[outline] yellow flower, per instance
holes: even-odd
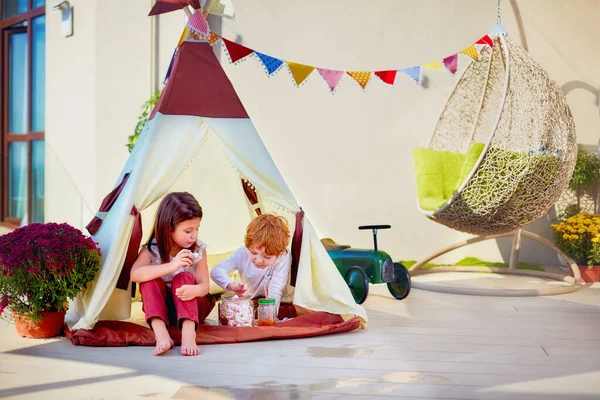
[[[577,235],[571,235],[571,238],[575,239],[579,239],[579,236]]]
[[[594,238],[590,240],[595,243],[596,243],[600,242],[600,239],[597,237]]]

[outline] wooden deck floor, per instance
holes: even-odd
[[[449,295],[416,290],[403,302],[392,299],[383,285],[371,287],[371,293],[365,305],[369,312],[369,329],[341,335],[304,339],[228,345],[203,346],[199,357],[181,357],[177,347],[164,357],[152,357],[152,348],[96,348],[74,347],[65,339],[31,340],[17,338],[12,325],[0,321],[0,397],[12,398],[65,399],[336,399],[511,399],[600,399],[600,286],[596,285],[571,294],[553,297],[507,298]],[[471,282],[487,279],[474,273]],[[511,279],[528,279],[504,277],[502,284],[510,284]]]

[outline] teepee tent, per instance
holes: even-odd
[[[185,190],[196,196],[205,212],[198,236],[208,244],[209,267],[243,244],[244,229],[259,208],[261,212],[272,212],[286,217],[294,234],[291,249],[294,259],[291,282],[294,286],[294,304],[308,309],[367,319],[365,310],[355,303],[350,290],[322,245],[312,225],[300,208],[266,148],[212,49],[206,41],[191,39],[183,42],[177,51],[168,82],[152,115],[130,155],[113,191],[108,195],[88,228],[101,249],[103,257],[101,270],[96,280],[70,304],[66,319],[70,329],[91,329],[98,320],[121,320],[130,317],[131,291],[129,271],[144,236],[142,226],[147,234],[152,225],[154,212],[159,201],[167,192]]]

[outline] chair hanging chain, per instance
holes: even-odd
[[[501,0],[497,0],[497,21],[496,21],[498,25],[501,25],[501,8],[500,4]]]

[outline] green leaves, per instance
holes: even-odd
[[[572,190],[582,189],[584,190],[592,188],[600,176],[600,158],[595,154],[583,149],[579,149],[575,168],[571,179],[569,183],[569,188]]]
[[[135,128],[134,133],[128,137],[128,141],[126,145],[129,152],[131,152],[149,117],[153,109],[157,103],[161,93],[161,90],[157,90],[152,97],[143,104],[142,109],[142,113],[138,117],[138,121]]]

